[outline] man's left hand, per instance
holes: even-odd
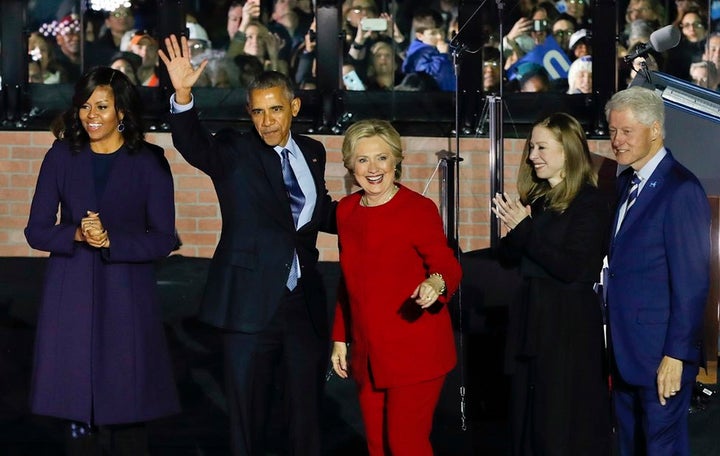
[[[683,364],[682,360],[676,359],[668,356],[664,356],[657,370],[657,379],[658,397],[661,405],[666,405],[666,399],[675,396],[681,387]]]

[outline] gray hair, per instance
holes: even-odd
[[[634,86],[620,91],[614,94],[605,106],[605,114],[608,119],[611,111],[617,111],[630,110],[633,114],[635,119],[643,125],[650,126],[656,121],[660,124],[663,138],[665,134],[664,123],[665,113],[663,101],[660,95],[653,90],[638,86]]]

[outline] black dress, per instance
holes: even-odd
[[[501,241],[501,258],[518,261],[522,277],[522,285],[514,304],[510,309],[506,361],[507,372],[512,375],[511,418],[513,455],[609,455],[610,406],[605,363],[602,312],[600,303],[592,285],[598,281],[609,235],[610,215],[608,204],[597,188],[588,185],[584,187],[562,214],[544,208],[544,197],[532,205],[532,218],[526,218]]]

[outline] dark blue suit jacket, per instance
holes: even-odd
[[[700,183],[692,173],[676,161],[668,151],[642,189],[635,203],[611,242],[607,286],[607,301],[615,361],[621,377],[628,384],[642,386],[656,386],[656,371],[664,355],[684,360],[683,383],[695,380],[702,354],[702,321],[709,284],[710,238],[710,212],[707,197]],[[618,177],[618,189],[621,203],[628,190],[632,169],[628,169]]]
[[[326,338],[328,334],[327,304],[323,282],[317,270],[318,253],[316,243],[318,231],[336,232],[333,205],[325,186],[324,173],[326,160],[324,147],[318,141],[299,135],[292,135],[304,156],[315,182],[317,197],[315,209],[309,222],[296,231],[282,176],[280,159],[277,153],[263,142],[255,131],[245,134],[229,129],[211,135],[200,123],[195,109],[170,115],[173,144],[187,161],[211,177],[218,197],[223,223],[221,237],[210,265],[200,315],[201,320],[217,327],[254,334],[264,329],[278,307],[285,292],[285,283],[296,251],[299,258],[307,305],[318,335]]]

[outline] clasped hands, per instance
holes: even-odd
[[[110,246],[110,241],[107,232],[102,223],[97,212],[87,211],[87,216],[81,219],[80,225],[77,230],[75,240],[87,242],[91,246],[97,248],[106,248]]]
[[[524,219],[530,216],[530,207],[523,205],[519,198],[511,199],[507,193],[497,193],[492,199],[493,206],[492,211],[509,229],[513,229]]]

